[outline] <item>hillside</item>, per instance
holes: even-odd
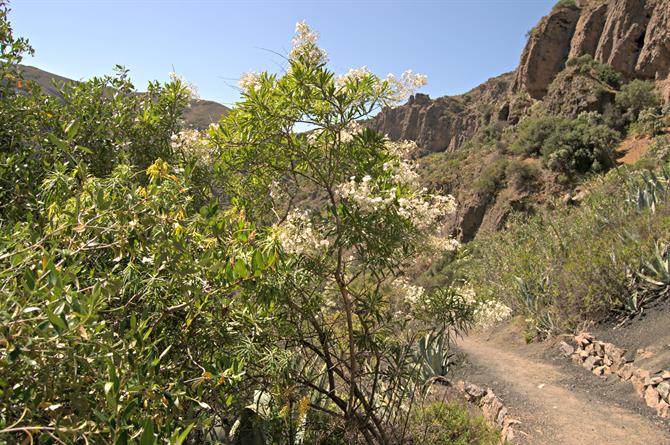
[[[221,116],[227,114],[230,110],[226,107],[216,102],[207,100],[197,99],[191,99],[189,107],[184,111],[183,116],[187,126],[193,128],[200,130],[206,129],[211,123],[218,122]],[[30,82],[34,82],[42,87],[43,91],[50,95],[59,97],[60,95],[57,88],[53,83],[61,85],[75,81],[40,69],[32,66],[22,65],[20,69],[25,79]]]

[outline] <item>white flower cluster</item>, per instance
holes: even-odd
[[[182,77],[178,75],[174,72],[170,72],[168,75],[171,81],[177,83],[181,83],[181,84],[189,96],[190,99],[199,99],[198,91],[196,86]]]
[[[238,85],[240,89],[243,93],[247,94],[260,88],[261,82],[261,74],[256,72],[249,72],[242,74],[239,80]]]
[[[171,146],[173,150],[180,150],[187,155],[193,156],[197,160],[206,164],[211,164],[213,161],[213,150],[211,145],[208,140],[206,132],[200,132],[195,129],[185,129],[171,136]]]
[[[392,283],[392,285],[400,295],[405,303],[407,303],[412,306],[416,304],[424,297],[426,292],[424,288],[421,286],[410,284],[407,279],[403,277],[400,277],[395,279]]]
[[[340,141],[343,143],[349,143],[354,140],[354,136],[358,134],[363,128],[359,123],[355,121],[351,121],[340,129]]]
[[[459,241],[454,238],[449,237],[437,236],[430,236],[428,239],[428,244],[430,249],[434,251],[439,253],[449,251],[454,251],[460,248],[461,245]]]
[[[394,191],[390,190],[383,196],[376,194],[374,185],[371,176],[367,175],[358,183],[355,177],[351,177],[349,181],[338,185],[336,189],[336,193],[339,198],[348,199],[355,203],[361,211],[372,213],[384,208],[394,201]]]
[[[300,255],[318,255],[331,244],[329,240],[324,238],[310,220],[308,212],[298,209],[294,209],[288,215],[283,223],[275,227],[275,232],[277,239],[285,252],[289,254]]]
[[[454,213],[456,209],[455,199],[451,196],[434,195],[426,194],[424,188],[420,193],[416,193],[412,196],[408,198],[401,198],[397,201],[399,205],[398,210],[399,215],[411,221],[416,228],[425,229],[430,227],[448,215]]]
[[[386,80],[392,92],[386,104],[390,106],[396,105],[403,102],[419,88],[427,84],[427,76],[420,74],[413,73],[412,70],[407,70],[399,78],[392,73],[388,74]]]
[[[302,57],[311,63],[317,64],[324,63],[327,61],[327,53],[317,45],[319,34],[311,29],[306,23],[305,21],[297,22],[295,30],[296,34],[292,41],[292,48],[289,54],[289,58],[292,60],[297,60]]]
[[[474,322],[476,326],[484,328],[490,327],[511,317],[513,311],[508,306],[496,300],[478,301],[473,287],[469,284],[466,284],[457,290],[457,293],[464,299],[466,303],[474,306]]]
[[[351,81],[355,82],[359,82],[372,75],[369,69],[365,66],[359,68],[354,68],[350,69],[346,74],[338,76],[335,81],[336,88],[341,88],[346,85],[346,83]]]
[[[416,187],[419,185],[419,175],[416,171],[414,164],[411,162],[398,158],[391,161],[384,162],[383,170],[391,173],[391,179],[394,183]]]
[[[181,148],[188,145],[192,145],[201,142],[201,135],[199,131],[195,129],[184,129],[179,132],[172,135],[171,138],[171,145],[173,149]]]
[[[418,147],[416,142],[410,140],[392,141],[387,139],[385,142],[385,147],[388,152],[392,155],[401,158],[408,158],[412,154],[417,151]]]
[[[477,326],[485,328],[492,326],[511,317],[512,313],[512,309],[500,302],[495,300],[491,300],[484,302],[479,302],[474,311],[474,319]]]
[[[415,192],[411,195],[399,198],[397,202],[397,211],[400,216],[408,220],[416,227],[421,230],[427,229],[450,214],[455,213],[456,205],[454,197],[432,194],[428,194],[425,188]],[[381,190],[375,185],[371,176],[367,175],[359,181],[354,177],[336,187],[336,194],[338,198],[351,200],[362,212],[373,213],[385,208],[396,202],[396,189]],[[414,171],[405,163],[393,165],[388,165],[384,167],[397,169],[401,165],[403,170],[393,170],[395,183],[412,185],[418,181]]]

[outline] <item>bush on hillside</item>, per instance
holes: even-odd
[[[566,63],[566,68],[575,67],[581,74],[595,74],[595,77],[602,82],[614,88],[618,88],[620,84],[620,74],[610,65],[601,63],[593,59],[591,55],[586,54],[578,57],[569,59]]]
[[[646,109],[658,107],[660,104],[660,100],[656,92],[655,87],[653,82],[636,79],[624,85],[616,95],[615,102],[617,106],[622,112],[627,123],[633,123],[637,121],[641,112]]]
[[[544,162],[550,169],[569,175],[592,172],[603,172],[614,166],[614,159],[613,152],[616,144],[620,138],[620,134],[603,123],[602,116],[597,113],[582,113],[574,120],[557,117],[530,117],[521,122],[517,127],[512,149],[517,152],[528,155],[536,155],[541,154]]]
[[[511,219],[505,230],[475,242],[469,246],[471,256],[464,266],[464,274],[482,299],[500,297],[527,321],[528,338],[542,337],[574,328],[584,320],[601,319],[612,314],[628,315],[639,311],[644,299],[635,273],[640,270],[645,259],[654,259],[657,242],[670,240],[670,204],[664,199],[656,199],[653,205],[639,205],[639,187],[644,184],[643,177],[637,173],[611,172],[602,184],[594,183],[590,195],[577,207],[564,207],[533,216],[517,215]]]
[[[540,178],[540,170],[533,164],[516,159],[512,159],[507,164],[505,172],[505,176],[509,184],[518,189],[525,189],[533,187],[537,183]]]
[[[487,424],[483,417],[473,417],[462,404],[455,402],[448,403],[442,402],[435,402],[427,406],[417,409],[411,420],[410,427],[410,435],[412,442],[417,444],[421,443],[435,445],[498,445],[501,440],[499,431],[493,426]]]

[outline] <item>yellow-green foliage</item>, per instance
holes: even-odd
[[[641,260],[651,256],[657,241],[670,239],[670,207],[666,201],[658,201],[654,207],[655,213],[649,208],[640,207],[634,202],[637,198],[641,177],[635,173],[612,171],[603,182],[591,184],[592,191],[578,207],[568,206],[530,217],[519,215],[513,218],[506,229],[485,239],[478,240],[469,246],[472,254],[466,268],[466,274],[480,296],[501,298],[529,321],[529,328],[533,335],[547,335],[553,331],[571,328],[584,319],[603,316],[612,312],[625,313],[639,309],[639,302],[631,302],[638,296],[634,274],[640,268]]]
[[[410,424],[412,443],[421,443],[435,445],[495,445],[500,443],[500,432],[493,427],[487,424],[483,417],[473,417],[462,404],[455,402],[448,403],[436,402],[415,411]]]

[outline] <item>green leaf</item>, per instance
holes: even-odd
[[[69,140],[73,139],[76,135],[78,131],[80,126],[79,122],[72,120],[65,126],[64,131]]]
[[[47,307],[45,307],[45,311],[47,315],[48,319],[54,327],[59,333],[68,329],[67,324],[63,318],[55,314]]]
[[[24,277],[24,286],[28,292],[32,292],[35,288],[36,280],[34,273],[32,270],[26,268],[23,275]]]
[[[171,444],[174,445],[182,445],[183,443],[186,439],[188,435],[195,425],[195,423],[192,423],[183,431],[177,435],[173,436],[171,440]]]
[[[142,434],[140,438],[140,445],[153,445],[156,443],[154,435],[154,431],[153,424],[150,420],[146,420],[144,424],[143,430]]]
[[[234,267],[234,274],[236,278],[243,279],[247,278],[249,274],[249,272],[244,261],[241,259],[237,259],[237,260]]]

